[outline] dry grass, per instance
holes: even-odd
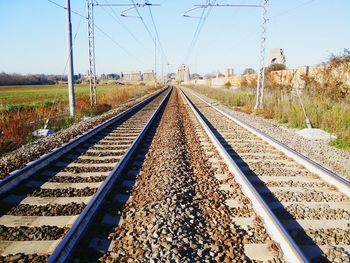
[[[50,86],[30,86],[8,87],[0,87],[0,99],[1,103],[0,118],[0,155],[36,139],[31,135],[34,130],[44,127],[45,121],[49,118],[48,128],[52,129],[56,131],[66,128],[80,121],[83,116],[95,116],[114,108],[132,99],[142,96],[155,90],[154,87],[147,86],[125,85],[102,85],[98,87],[98,104],[95,108],[90,106],[89,90],[86,85],[77,85],[76,110],[76,115],[74,119],[70,118],[68,112],[68,103],[66,97],[66,87],[63,86],[56,89]],[[56,100],[52,99],[56,96]]]
[[[303,96],[306,112],[314,127],[320,128],[338,136],[338,139],[330,143],[338,148],[343,149],[350,150],[350,105],[344,101],[335,101],[319,93],[316,95],[307,95]],[[264,97],[264,102],[263,109],[255,112],[257,114],[267,119],[274,119],[281,123],[284,123],[293,128],[305,128],[305,118],[298,98],[293,97],[282,91],[266,91]],[[203,86],[197,86],[191,88],[221,103],[234,109],[252,114],[255,102],[255,89],[241,89],[233,90],[225,88],[211,88]]]

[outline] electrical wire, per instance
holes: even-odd
[[[143,64],[145,63],[137,57],[135,56],[120,44],[107,33],[100,27],[95,23],[94,24],[95,28],[98,30],[110,40],[127,54],[134,58]],[[67,9],[66,7],[59,4],[51,0],[46,0],[49,2],[61,8],[66,10]],[[72,13],[79,16],[80,17],[87,19],[89,19],[88,18],[75,11],[71,10]]]
[[[125,29],[136,42],[142,46],[144,46],[144,45],[132,32],[122,21],[118,16],[114,9],[110,6],[108,6],[111,12],[107,11],[105,7],[100,5],[103,11],[113,18],[119,25]],[[109,4],[110,3],[106,0],[103,1],[107,4]],[[96,3],[99,4],[99,2],[95,0]]]
[[[275,19],[285,14],[289,13],[293,11],[309,4],[316,1],[317,0],[309,0],[296,6],[283,11],[274,16],[270,18],[269,17],[269,22],[271,19]],[[235,44],[240,43],[250,38],[254,35],[259,32],[260,26],[256,27],[251,31],[249,33],[242,37],[239,37],[237,41],[235,41]]]
[[[59,4],[51,0],[46,0],[49,2],[57,6],[66,10],[67,9],[66,7]],[[71,13],[75,13],[74,14],[86,19],[88,18],[83,15],[73,10],[71,10]]]
[[[131,53],[125,48],[122,46],[116,41],[107,33],[98,26],[95,23],[94,27],[109,39],[117,46],[124,51],[124,52],[132,57],[133,57],[137,60],[143,64],[145,63],[138,57],[137,57]]]
[[[139,11],[138,6],[135,2],[134,0],[130,0],[136,10],[137,13],[141,20],[143,25],[148,33],[148,34],[150,37],[153,43],[157,46],[157,49],[161,52],[162,52],[158,46],[159,45],[156,45],[156,41],[150,30],[146,24],[144,20]],[[163,54],[162,54],[163,59],[167,60],[165,59],[167,58],[163,57]]]
[[[137,13],[141,20],[143,25],[148,33],[150,37],[153,42],[155,41],[153,36],[151,32],[148,27],[144,21],[144,20],[140,13],[137,5],[134,0],[130,0],[134,7],[137,12]]]
[[[159,44],[162,54],[162,55],[165,59],[166,63],[169,64],[164,51],[162,43],[161,43],[158,31],[156,25],[152,12],[151,8],[152,7],[148,6],[149,11],[152,22],[154,28],[155,34]]]
[[[194,34],[192,39],[188,50],[186,54],[186,56],[184,60],[184,64],[186,62],[191,52],[192,48],[194,42],[198,31],[201,23],[204,16],[205,10],[205,8],[203,8],[200,18],[198,23]],[[206,3],[207,6],[209,0],[207,0]]]
[[[72,53],[76,40],[83,18],[87,18],[82,15],[76,12],[74,13],[78,15],[79,15],[80,19],[76,28],[72,43],[72,47],[70,50],[70,54]],[[53,110],[53,106],[54,106],[58,96],[58,92],[59,88],[57,85],[55,92],[55,95],[53,101],[53,103],[50,109],[49,113],[46,118],[47,120],[44,127],[45,129],[50,119],[52,119],[51,117]],[[64,68],[61,75],[61,81],[63,80],[63,76],[65,75],[70,57],[68,56],[66,60]],[[56,5],[56,6],[63,7],[52,1],[48,0],[50,2]],[[85,12],[86,8],[85,6],[83,13]],[[66,9],[65,7],[62,8]],[[64,115],[63,113],[62,117]]]
[[[202,14],[193,38],[189,48],[188,52],[184,61],[184,63],[188,62],[188,61],[192,54],[192,52],[198,40],[200,34],[204,26],[204,25],[208,18],[211,12],[212,12],[213,6],[209,6],[208,10],[205,15],[204,17],[204,13],[205,13],[207,7],[206,7],[203,9]],[[206,1],[206,5],[211,4],[214,5],[218,1],[214,0],[214,2],[212,3],[210,3],[210,0],[208,1]]]
[[[271,19],[275,19],[273,18],[279,17],[293,11],[309,4],[317,0],[310,0],[308,1],[307,1],[296,6],[281,12],[281,13],[278,14],[270,18]]]

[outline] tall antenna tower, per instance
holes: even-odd
[[[96,87],[97,83],[96,76],[95,55],[94,31],[94,10],[93,12],[94,5],[93,0],[86,0],[87,6],[88,31],[89,53],[89,69],[88,73],[90,90],[90,100],[91,106],[96,105],[97,103],[97,96]]]

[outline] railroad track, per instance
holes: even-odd
[[[76,246],[74,252],[70,257],[72,261],[77,260],[81,262],[98,262],[101,255],[109,253],[113,248],[114,244],[109,237],[123,221],[121,213],[126,204],[130,198],[131,194],[145,161],[147,153],[149,152],[151,143],[155,134],[164,110],[164,107],[149,128],[149,130],[138,146],[135,150],[135,154],[131,157],[122,173],[122,177],[116,181],[109,195],[105,199],[89,228]]]
[[[95,262],[99,259],[105,262],[141,261],[178,262],[236,262],[249,261],[282,262],[324,261],[349,262],[349,229],[350,209],[348,182],[313,163],[303,164],[313,168],[312,173],[296,162],[308,162],[303,159],[295,161],[295,153],[275,145],[278,149],[265,141],[263,136],[250,127],[245,128],[204,101],[187,89],[176,89],[165,96],[165,92],[116,119],[110,124],[63,147],[55,159],[55,152],[32,164],[1,182],[2,186],[0,228],[0,262],[12,261],[61,262],[76,260],[83,262]]]
[[[241,121],[221,111],[213,105],[208,103],[189,89],[181,88],[185,98],[190,105],[197,118],[220,154],[221,158],[215,161],[219,163],[223,160],[236,180],[241,186],[243,192],[249,199],[254,209],[264,222],[272,238],[278,242],[283,252],[285,259],[291,262],[313,261],[318,262],[350,262],[350,186],[349,182],[299,154]],[[223,181],[221,187],[228,192],[235,192],[234,188],[226,182],[227,176],[217,177]],[[234,199],[231,205],[236,207]]]
[[[31,163],[7,177],[0,182],[0,262],[7,261],[40,261],[44,262],[50,259],[51,262],[64,261],[71,253],[75,244],[85,230],[104,198],[110,192],[110,186],[118,177],[131,156],[166,102],[171,90],[167,89],[160,92],[91,130],[50,153]]]
[[[171,96],[167,105],[157,121],[153,125],[150,132],[140,145],[136,155],[131,159],[120,180],[116,182],[97,215],[91,224],[89,230],[76,247],[75,253],[71,257],[71,261],[88,262],[122,262],[126,261],[139,262],[225,262],[259,260],[283,262],[281,251],[268,235],[265,228],[248,203],[237,183],[231,182],[235,190],[234,194],[226,193],[220,186],[220,182],[214,175],[221,175],[220,165],[215,161],[219,157],[199,123],[181,98],[180,93],[176,90]],[[232,197],[236,198],[235,203],[241,207],[229,207],[225,202],[232,203]],[[239,222],[250,222],[242,227]]]

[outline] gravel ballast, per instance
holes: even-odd
[[[177,91],[174,91],[160,124],[146,159],[132,191],[131,196],[121,213],[122,222],[109,237],[114,241],[113,253],[105,255],[100,259],[104,262],[223,262],[237,262],[250,261],[244,251],[244,244],[250,242],[250,237],[246,232],[231,222],[231,213],[225,203],[226,196],[218,190],[211,165],[207,161],[187,111],[182,102]]]
[[[210,103],[215,103],[216,106],[228,114],[233,116],[251,125],[290,147],[295,150],[301,153],[325,167],[350,181],[350,151],[341,150],[331,146],[327,142],[316,140],[309,140],[304,138],[297,134],[295,129],[289,128],[282,124],[280,124],[273,120],[267,119],[263,119],[262,117],[242,112],[236,111],[226,106],[220,104],[216,101],[192,90],[196,94],[205,100]]]
[[[69,203],[71,204],[64,205],[58,204],[40,205],[36,205],[20,204],[12,208],[6,212],[7,215],[20,216],[70,216],[77,215],[81,214],[81,213],[86,206],[86,204],[82,203]],[[2,210],[1,213],[3,213]]]
[[[84,133],[98,125],[102,123],[133,106],[142,101],[159,91],[156,91],[155,93],[149,94],[142,97],[138,99],[130,101],[115,109],[109,111],[101,115],[87,120],[83,120],[67,129],[58,132],[52,135],[38,140],[32,143],[25,145],[18,149],[12,152],[6,154],[0,157],[0,179],[5,177],[12,172],[19,169],[23,167],[28,163],[37,159],[43,155],[61,146],[77,136]]]

